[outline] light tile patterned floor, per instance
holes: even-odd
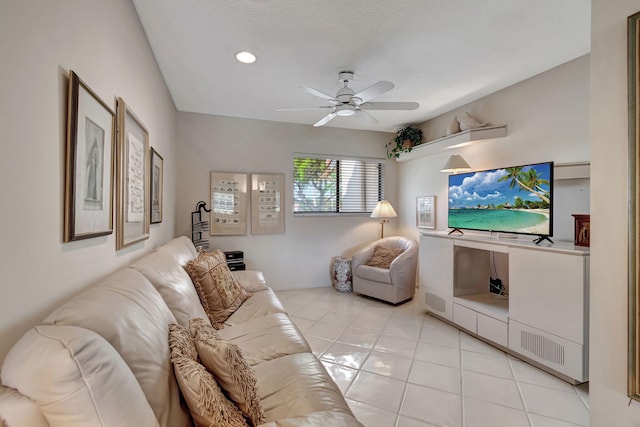
[[[575,387],[426,314],[416,299],[397,307],[358,295],[340,293],[329,287],[300,290],[278,291],[278,295],[294,321],[342,391],[358,419],[368,427],[413,427],[436,426],[459,427],[564,427],[589,426],[588,384]]]

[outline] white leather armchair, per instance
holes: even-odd
[[[395,304],[411,299],[414,295],[415,291],[416,273],[418,257],[418,242],[410,238],[396,236],[380,239],[355,253],[352,257],[353,291],[358,293],[376,298]],[[402,253],[392,261],[388,269],[365,265],[373,254],[376,245],[391,249],[403,249]]]

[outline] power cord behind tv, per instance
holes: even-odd
[[[495,252],[491,252],[493,272],[495,275],[495,277],[489,277],[489,292],[496,295],[496,296],[507,297],[506,290],[501,280],[498,275],[495,260]]]

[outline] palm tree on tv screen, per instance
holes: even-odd
[[[550,204],[550,200],[545,191],[541,186],[550,184],[548,180],[542,179],[540,175],[533,167],[526,172],[523,171],[523,167],[509,167],[504,169],[508,174],[497,179],[500,182],[511,180],[509,184],[509,188],[513,189],[517,184],[520,188],[520,190],[526,190],[537,195],[540,199],[549,204]]]

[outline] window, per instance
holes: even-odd
[[[304,154],[295,154],[293,162],[294,166],[294,188],[293,192],[294,204],[294,214],[341,214],[368,213],[372,212],[378,201],[384,199],[384,160],[380,159],[346,158]]]

